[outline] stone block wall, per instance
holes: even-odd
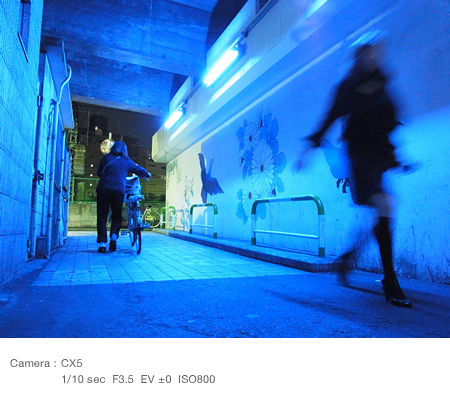
[[[1,1],[0,6],[0,285],[15,276],[27,260],[30,217],[30,206],[33,171],[34,147],[36,128],[40,34],[41,30],[43,0],[34,0],[29,4],[30,22],[28,28],[27,40],[23,41],[18,33],[20,29],[20,1]]]

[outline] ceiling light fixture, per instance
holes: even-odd
[[[203,81],[206,85],[208,87],[232,64],[239,55],[239,50],[237,45],[231,48],[225,52],[222,56],[211,69],[206,76]]]
[[[182,105],[177,110],[173,112],[165,123],[164,126],[169,129],[178,122],[185,113],[185,107],[186,106]]]

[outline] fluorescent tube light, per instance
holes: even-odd
[[[184,112],[184,108],[182,107],[180,107],[174,112],[172,114],[165,123],[164,126],[169,129],[183,116]]]
[[[308,11],[309,16],[310,15],[317,11],[317,10],[327,2],[327,0],[316,0],[315,2]]]
[[[228,50],[217,62],[211,69],[207,75],[203,80],[207,87],[211,85],[232,63],[236,59],[239,54],[239,50],[235,47]]]

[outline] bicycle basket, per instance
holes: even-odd
[[[138,176],[134,176],[130,177],[126,177],[126,185],[125,202],[134,201],[143,199],[143,196],[141,194],[141,188],[140,181]]]

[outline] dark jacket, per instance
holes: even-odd
[[[102,158],[98,167],[97,174],[100,178],[100,180],[97,186],[97,191],[101,189],[106,189],[120,192],[125,195],[126,189],[126,178],[129,173],[133,173],[143,178],[149,178],[152,176],[145,169],[134,162],[130,159],[122,156],[118,156],[107,154]]]
[[[397,115],[396,108],[386,89],[387,77],[378,69],[370,73],[353,70],[351,74],[341,82],[337,89],[332,105],[324,121],[316,134],[309,138],[319,147],[320,140],[330,126],[337,118],[344,117],[343,138],[346,142],[349,156],[366,156],[370,158],[385,159],[387,163],[391,162],[395,163],[394,148],[389,139],[389,135],[399,123],[396,121]]]

